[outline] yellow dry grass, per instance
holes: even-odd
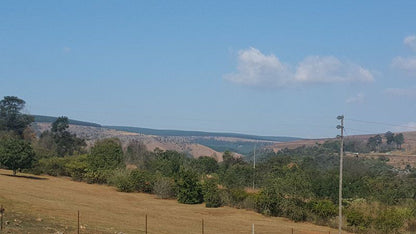
[[[205,208],[203,204],[199,205],[188,205],[180,204],[174,200],[161,200],[152,195],[139,193],[124,193],[118,192],[113,188],[108,186],[75,182],[67,178],[61,178],[46,176],[34,176],[21,174],[17,177],[10,176],[12,172],[5,170],[0,170],[0,204],[4,205],[6,209],[5,219],[12,217],[11,213],[20,214],[21,222],[18,227],[12,226],[14,223],[12,219],[6,229],[13,230],[12,233],[28,233],[29,228],[25,230],[25,225],[30,228],[30,233],[44,233],[60,231],[67,233],[76,233],[77,219],[77,210],[79,210],[82,228],[80,233],[144,233],[145,221],[145,215],[148,214],[148,233],[201,233],[201,223],[203,218],[205,225],[205,234],[214,233],[251,233],[252,224],[255,224],[255,233],[290,233],[293,227],[296,234],[305,233],[336,233],[337,230],[308,223],[295,223],[283,218],[267,217],[252,211],[243,210],[226,207],[218,208]],[[54,228],[48,228],[47,225],[55,225]]]

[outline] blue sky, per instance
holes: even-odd
[[[306,137],[332,137],[338,135],[336,115],[345,114],[347,135],[416,129],[416,1],[153,1],[2,1],[0,9],[0,96],[13,95],[26,100],[28,113],[58,116],[64,115],[71,118],[109,125],[124,125],[154,128],[246,133],[264,135],[280,135]]]

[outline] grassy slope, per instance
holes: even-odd
[[[295,223],[283,218],[266,217],[254,212],[226,207],[212,209],[206,208],[202,205],[182,205],[173,200],[160,200],[151,195],[139,193],[118,193],[114,188],[102,185],[91,185],[84,183],[71,181],[66,178],[60,178],[45,176],[38,176],[34,178],[20,177],[10,177],[11,172],[6,170],[0,170],[0,204],[4,205],[6,209],[5,219],[11,223],[5,228],[13,233],[54,233],[58,230],[68,233],[76,233],[76,215],[78,208],[81,213],[81,224],[86,227],[80,233],[115,233],[121,231],[125,233],[143,233],[144,227],[144,216],[148,213],[148,227],[149,233],[201,233],[201,218],[205,219],[205,233],[251,233],[251,223],[255,224],[256,233],[290,233],[293,226],[295,233],[336,233],[336,230],[307,223]]]

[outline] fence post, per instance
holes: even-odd
[[[145,216],[145,234],[147,234],[148,233],[147,228],[148,230],[147,225],[147,213]]]
[[[80,234],[80,213],[78,209],[77,216],[77,233]]]
[[[202,234],[204,234],[204,219],[202,217]]]
[[[294,234],[294,228],[291,228],[291,233]]]
[[[0,234],[2,232],[3,228],[3,220],[4,210],[3,205],[1,205],[0,212],[1,217],[0,224],[0,231],[1,229]]]
[[[252,234],[255,234],[255,231],[254,224],[252,224]]]

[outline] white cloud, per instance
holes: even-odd
[[[392,96],[407,97],[416,97],[416,88],[389,88],[384,91],[385,93]]]
[[[407,124],[395,127],[394,130],[396,132],[401,132],[412,131],[416,131],[416,122],[411,122],[407,123]]]
[[[275,86],[279,87],[288,84],[292,78],[293,75],[288,65],[283,64],[276,56],[272,55],[264,55],[258,50],[254,48],[250,48],[246,50],[242,50],[238,52],[238,62],[237,71],[238,72],[224,75],[224,78],[234,83],[251,86]]]
[[[409,35],[411,36],[407,36],[403,41],[404,44],[409,47],[413,50],[416,51],[416,35]]]
[[[395,57],[392,62],[392,66],[401,70],[409,72],[416,72],[416,57],[405,57],[397,56],[399,57]]]
[[[300,62],[295,74],[295,80],[300,82],[319,83],[325,83],[348,82],[369,82],[374,81],[373,75],[367,70],[356,64],[346,62],[342,62],[335,57],[331,56],[326,56],[322,57],[318,56],[310,56],[305,58],[302,62]]]
[[[374,80],[373,76],[370,71],[356,64],[341,61],[335,57],[331,56],[311,56],[307,57],[294,68],[288,64],[282,62],[274,54],[266,55],[262,53],[257,49],[253,48],[239,51],[238,56],[238,61],[237,72],[224,75],[224,79],[228,80],[234,83],[250,86],[259,87],[279,87],[307,83],[328,83],[351,82],[370,82]]]
[[[358,93],[357,95],[350,97],[346,100],[346,103],[350,104],[355,103],[363,103],[365,99],[365,95],[361,93]]]

